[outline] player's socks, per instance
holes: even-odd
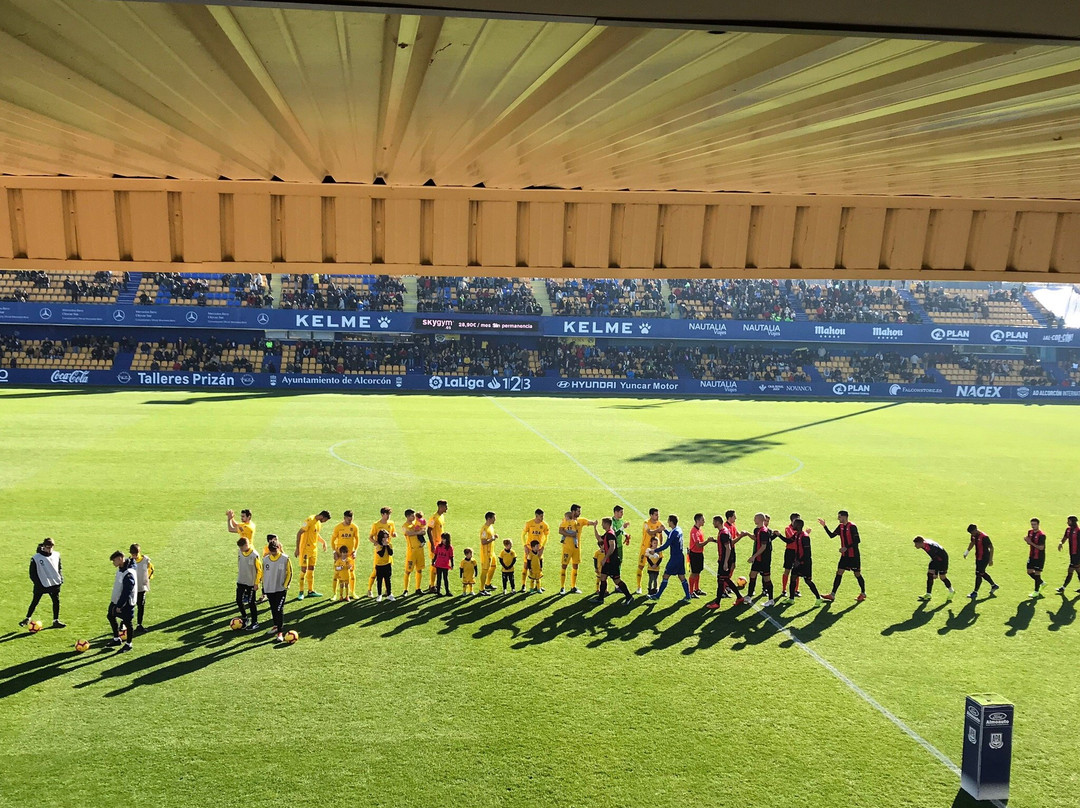
[[[561,570],[560,581],[560,588],[565,590],[565,587],[567,568],[563,566]]]
[[[750,577],[747,593],[747,597],[753,598],[756,589],[757,579],[756,577]]]
[[[643,573],[643,568],[639,566],[637,573],[637,585],[636,587],[639,591],[641,588]]]
[[[789,574],[786,570],[782,576],[782,592],[789,592]],[[794,587],[792,587],[790,592],[794,593]],[[791,596],[794,597],[793,593]]]
[[[935,580],[933,575],[927,574],[926,595],[929,596],[931,595],[934,580]]]
[[[807,579],[806,582],[811,592],[815,597],[817,599],[820,601],[821,597],[815,585],[812,580]]]
[[[314,570],[309,568],[306,574],[306,579],[307,591],[310,593],[314,591]]]
[[[625,581],[620,580],[620,583],[616,587],[616,591],[624,595],[624,597],[629,598],[631,597],[631,593]]]
[[[1062,590],[1069,585],[1073,577],[1073,570],[1070,568],[1067,573],[1067,575],[1062,586]]]
[[[860,587],[861,594],[865,595],[865,580],[861,575],[857,575],[856,580]]]
[[[571,568],[571,589],[577,589],[578,568]]]
[[[940,580],[945,585],[947,589],[951,592],[953,591],[953,587],[948,577],[943,576]]]
[[[832,589],[831,594],[835,596],[836,591],[837,592],[842,580],[842,574],[837,574],[835,575]]]
[[[682,579],[681,581],[686,599],[689,599],[691,595],[691,590],[688,581]]]
[[[774,588],[771,579],[767,581],[763,581],[763,592],[768,600],[773,600]]]
[[[664,579],[660,584],[659,588],[655,594],[655,598],[658,599],[661,597],[668,584],[668,579]]]

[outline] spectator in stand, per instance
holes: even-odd
[[[872,287],[868,281],[830,281],[823,286],[817,284],[809,285],[802,279],[795,286],[789,279],[789,295],[801,305],[811,319],[832,322],[885,323],[917,323],[921,320],[913,311],[900,289],[894,289],[891,284]]]

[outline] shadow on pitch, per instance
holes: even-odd
[[[915,630],[925,626],[946,606],[944,602],[933,608],[928,608],[928,602],[920,601],[914,610],[910,618],[888,626],[880,632],[882,636],[890,636],[897,633]]]
[[[1020,602],[1017,607],[1016,614],[1004,623],[1009,628],[1004,635],[1010,637],[1015,636],[1019,633],[1028,629],[1035,613],[1036,605],[1034,600],[1029,599]]]
[[[210,389],[208,397],[192,397],[184,399],[170,400],[149,400],[140,402],[144,405],[169,406],[187,406],[198,404],[241,401],[276,398],[293,395],[290,391],[279,391],[275,390],[240,392],[229,394],[216,394]]]
[[[1059,608],[1056,612],[1050,611],[1047,612],[1050,622],[1047,628],[1051,631],[1057,631],[1074,623],[1076,616],[1076,603],[1080,601],[1080,597],[1076,597],[1069,599],[1064,595],[1060,595],[1061,600]]]
[[[815,421],[749,438],[734,440],[703,438],[683,441],[663,449],[629,458],[631,462],[661,463],[680,462],[717,465],[727,463],[783,445],[782,441],[770,440],[780,435],[901,406],[902,402],[893,402],[842,415]]]
[[[957,793],[956,796],[951,804],[950,808],[984,808],[998,804],[1004,805],[1008,806],[1008,800],[1002,800],[994,802],[977,800],[961,788]]]
[[[938,629],[938,634],[944,636],[953,631],[962,630],[969,628],[975,624],[979,617],[979,613],[976,609],[976,603],[974,599],[969,599],[958,612],[954,612],[951,606],[948,610],[948,616],[944,625]]]

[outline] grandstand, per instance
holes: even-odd
[[[534,296],[530,283],[523,279],[503,277],[466,277],[422,276],[417,279],[417,310],[423,312],[442,312],[453,311],[473,313],[494,313],[539,315],[544,311]]]
[[[741,348],[712,347],[694,349],[691,371],[693,377],[702,380],[744,380],[802,383],[809,383],[812,379],[804,365],[806,351],[782,352],[753,347]]]
[[[262,274],[239,273],[150,273],[142,277],[132,302],[142,305],[188,305],[236,307],[241,306],[272,307],[273,301],[266,278]]]
[[[39,270],[0,272],[0,302],[39,302],[105,304],[117,302],[118,295],[129,283],[129,272],[115,273],[108,271],[101,271],[91,274],[84,272],[47,272]]]
[[[312,274],[282,275],[281,309],[310,309],[376,311],[402,311],[405,287],[399,278],[384,275],[362,274],[333,274],[318,273]]]
[[[1022,359],[1005,359],[1001,358],[985,359],[965,355],[955,359],[950,358],[937,363],[935,367],[950,384],[976,385],[994,384],[1001,385],[1052,386],[1058,383],[1049,369],[1032,356]]]
[[[21,339],[15,336],[0,336],[0,367],[34,370],[111,370],[118,353],[126,349],[126,341],[122,338],[113,340],[108,337],[97,336],[55,337]]]
[[[743,279],[718,280],[714,279],[674,279],[669,283],[672,289],[669,310],[673,315],[677,310],[681,317],[689,319],[732,319],[747,320],[768,319],[780,321],[794,320],[794,312],[778,281]]]
[[[824,381],[838,381],[854,383],[873,383],[877,382],[898,383],[932,383],[936,380],[929,369],[930,363],[925,355],[905,356],[895,352],[862,353],[857,351],[852,353],[828,352],[814,361],[814,367]]]
[[[181,338],[173,340],[160,339],[156,343],[142,342],[134,353],[130,369],[134,371],[178,370],[252,373],[263,369],[264,351],[258,338],[253,344],[240,344],[231,340],[221,341],[212,337],[206,340],[191,338]]]
[[[546,279],[546,287],[554,314],[568,316],[619,317],[647,317],[666,316],[659,281],[635,279],[582,279]]]
[[[792,299],[803,309],[810,320],[833,322],[908,323],[919,323],[921,319],[906,292],[889,284],[872,284],[867,281],[848,281],[812,282],[809,286],[804,280],[788,291]]]
[[[1023,284],[1015,285],[990,291],[972,286],[961,287],[934,283],[916,283],[912,291],[915,300],[927,311],[933,322],[955,324],[974,323],[1022,328],[1033,328],[1044,327],[1046,323],[1038,321],[1023,301],[1029,297]]]

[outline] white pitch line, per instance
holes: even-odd
[[[961,769],[943,753],[875,699],[826,659],[795,636],[790,628],[755,604],[753,608],[767,619],[777,630],[842,683],[957,776],[961,774]],[[495,398],[487,396],[495,405],[566,457],[602,487],[620,500],[626,500],[620,494],[571,454],[527,422],[506,408]],[[644,518],[644,513],[630,502],[626,501],[627,506]],[[991,802],[997,808],[1006,808],[1005,804],[996,800]]]

